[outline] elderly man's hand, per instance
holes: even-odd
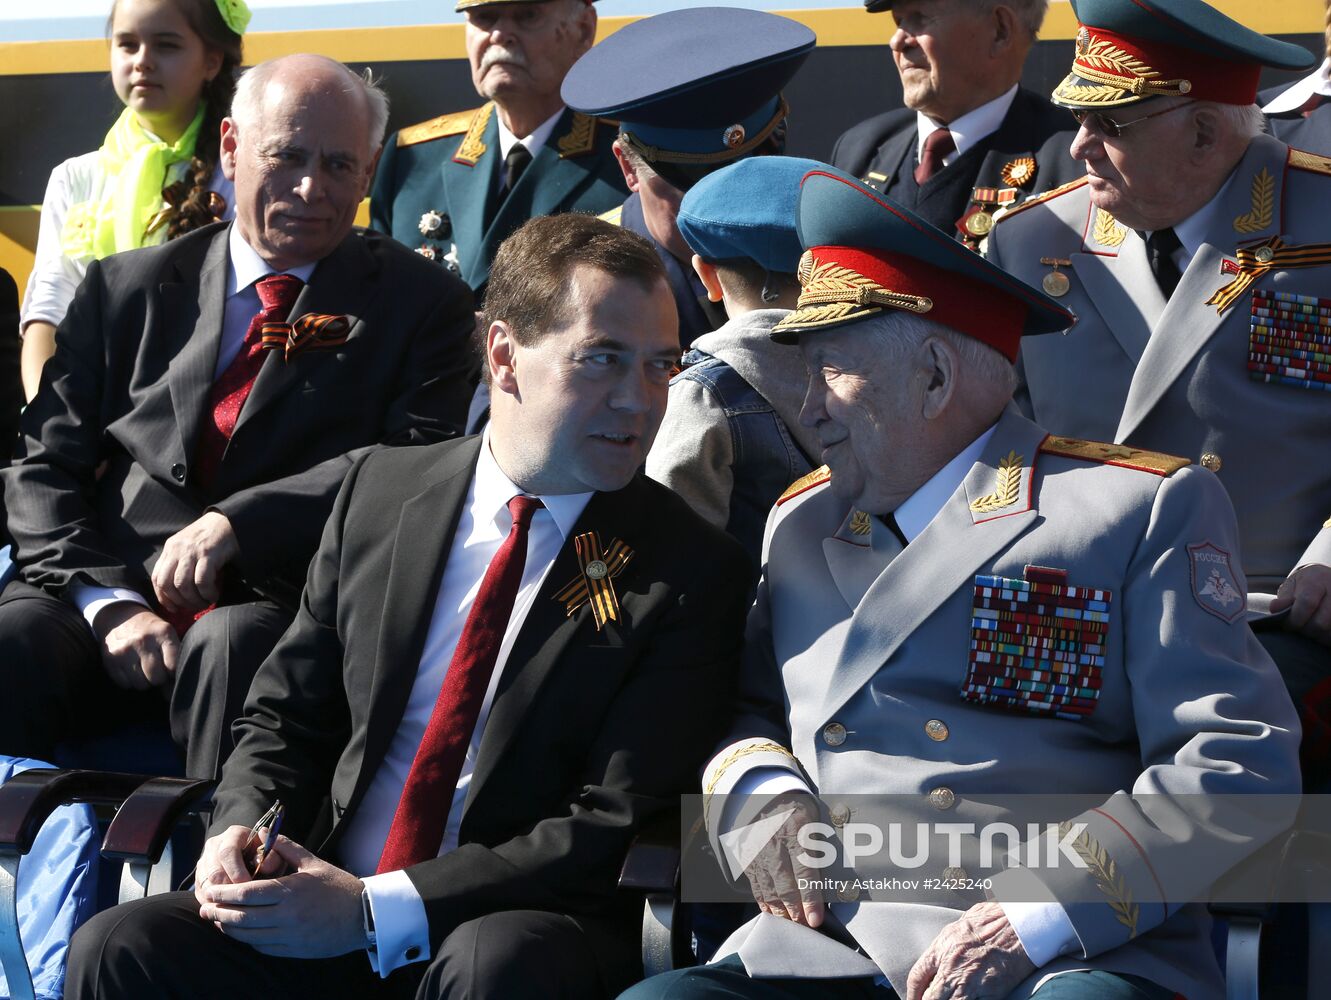
[[[238,544],[228,518],[219,512],[209,511],[168,539],[152,572],[152,582],[158,601],[171,612],[189,612],[201,610],[216,602],[220,596],[219,579],[222,568],[239,553]]]
[[[1016,985],[1036,971],[999,902],[987,901],[971,907],[958,920],[944,928],[914,965],[908,977],[906,1000],[986,1000],[1006,997]]]
[[[259,838],[266,836],[267,830],[261,826],[257,839],[249,827],[234,825],[206,841],[195,869],[195,895],[200,904],[207,904],[209,888],[221,885],[238,885],[252,881],[257,877],[272,878],[286,871],[286,863],[275,850],[267,854],[258,874],[251,874],[252,862],[259,844]]]
[[[94,630],[100,640],[103,665],[112,682],[123,689],[143,690],[167,684],[175,672],[179,647],[179,639],[173,627],[150,610],[135,602],[118,601],[102,609],[95,617]]]
[[[199,916],[214,923],[221,932],[268,955],[297,958],[333,957],[366,947],[361,905],[364,886],[359,878],[327,863],[286,837],[279,836],[272,851],[291,872],[278,878],[260,878],[238,883],[212,882],[195,891],[202,899]],[[245,827],[232,827],[221,836],[227,836]]]
[[[817,805],[807,795],[787,794],[780,796],[763,808],[755,822],[788,810],[793,810],[745,870],[754,898],[762,912],[816,928],[823,922],[825,906],[820,891],[800,887],[799,880],[817,878],[818,874],[800,863],[797,857],[805,851],[798,843],[799,829],[818,817]]]
[[[1308,564],[1297,569],[1282,583],[1270,608],[1273,613],[1290,608],[1287,624],[1290,629],[1298,631],[1326,645],[1331,645],[1331,567],[1320,564]]]

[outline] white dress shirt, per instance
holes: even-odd
[[[908,543],[918,537],[939,513],[981,456],[995,429],[991,426],[921,486],[897,508],[894,514],[898,526]],[[1056,902],[1002,902],[1002,906],[1031,961],[1039,968],[1077,945],[1076,933],[1062,905]],[[728,796],[722,815],[722,829],[730,829],[727,825],[745,797],[751,795],[769,796],[791,791],[813,794],[801,778],[781,768],[755,768],[741,778]]]
[[[516,137],[504,124],[502,115],[497,115],[500,153],[499,162],[501,166],[515,144],[523,144],[534,158],[549,139],[560,117],[566,109],[562,107],[542,123],[526,137]]]
[[[237,226],[233,224],[228,232],[228,274],[221,339],[214,371],[215,380],[238,354],[251,321],[261,306],[256,286],[257,281],[269,274],[276,273],[242,237]],[[76,583],[70,586],[70,597],[91,628],[98,612],[111,604],[123,601],[131,601],[147,607],[152,606],[141,594],[126,588],[112,588]],[[316,263],[294,268],[286,272],[308,283]]]
[[[433,710],[459,638],[487,568],[513,525],[507,502],[523,492],[503,473],[490,452],[487,429],[469,491],[442,573],[438,596],[407,706],[386,754],[355,814],[348,820],[340,851],[341,866],[363,878],[378,945],[369,959],[383,977],[402,965],[431,958],[428,923],[423,901],[404,870],[372,875],[378,864],[412,763]],[[521,583],[453,797],[439,854],[456,849],[462,812],[490,708],[510,651],[554,560],[574,528],[592,493],[539,497],[545,507],[536,511],[529,530],[528,549]]]
[[[62,248],[62,234],[72,204],[101,200],[109,179],[100,169],[98,151],[93,151],[64,161],[51,172],[41,208],[38,239],[33,266],[26,287],[21,314],[21,331],[29,322],[40,321],[58,326],[62,321],[77,288],[86,273],[88,262],[67,257]],[[209,186],[227,202],[224,218],[229,219],[234,216],[234,186],[223,175],[219,164]],[[177,182],[184,177],[189,167],[189,161],[183,161],[167,167],[166,185]],[[163,230],[152,238],[159,243],[165,236]]]
[[[917,112],[917,163],[921,160],[925,141],[929,135],[940,129],[951,131],[956,150],[944,157],[944,166],[949,165],[971,148],[998,130],[1012,105],[1019,87],[1015,85],[998,97],[961,116],[951,123],[939,124],[921,112]]]

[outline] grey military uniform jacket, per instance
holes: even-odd
[[[706,768],[703,799],[717,857],[720,816],[737,828],[753,815],[714,804],[754,768],[775,767],[799,774],[833,811],[839,796],[880,793],[932,795],[940,821],[975,820],[967,797],[1027,793],[1087,793],[1103,805],[1081,815],[1092,847],[1105,851],[1115,874],[1103,892],[1090,871],[1061,869],[1042,877],[1053,900],[1063,902],[1082,949],[1038,970],[1011,995],[1026,997],[1049,975],[1078,968],[1137,974],[1195,1000],[1223,995],[1203,905],[1175,901],[1205,896],[1181,874],[1201,851],[1221,871],[1289,825],[1287,795],[1216,828],[1200,794],[1298,792],[1298,722],[1277,673],[1243,619],[1233,509],[1212,474],[1192,466],[1169,474],[1167,458],[1120,448],[1090,461],[1106,447],[1052,438],[1010,407],[969,473],[932,521],[904,550],[881,521],[856,514],[824,482],[777,506],[766,527],[764,572],[750,619],[740,706],[731,737]],[[993,576],[1020,582],[1035,566],[1065,572],[1067,585],[1107,590],[1108,616],[1089,711],[1070,719],[1058,696],[1017,696],[1015,705],[983,701],[977,645],[988,639],[974,612]],[[826,977],[883,973],[903,997],[909,970],[940,930],[972,903],[943,892],[924,902],[872,901],[845,895],[830,904],[831,919],[848,933],[858,951],[792,922],[762,915],[733,934],[717,958],[737,951],[752,976]],[[1128,793],[1150,793],[1169,821],[1156,823]],[[1225,582],[1207,587],[1210,568]]]
[[[1331,469],[1325,460],[1331,425],[1331,384],[1307,379],[1262,381],[1269,373],[1249,371],[1250,347],[1260,355],[1268,293],[1289,293],[1302,298],[1290,305],[1306,310],[1309,299],[1331,297],[1331,263],[1292,267],[1275,262],[1223,313],[1207,300],[1236,278],[1237,250],[1280,237],[1287,246],[1327,242],[1326,207],[1331,201],[1331,160],[1294,150],[1266,135],[1254,140],[1210,215],[1211,227],[1168,304],[1153,279],[1143,238],[1092,206],[1085,184],[1004,216],[989,237],[988,258],[1018,278],[1038,286],[1052,269],[1041,258],[1071,261],[1060,269],[1071,284],[1061,301],[1079,317],[1065,335],[1028,338],[1022,343],[1023,409],[1055,433],[1126,443],[1192,458],[1215,470],[1232,498],[1239,521],[1244,571],[1254,591],[1273,592],[1293,569],[1308,562],[1331,563]]]

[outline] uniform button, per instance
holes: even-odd
[[[1200,464],[1205,468],[1214,473],[1220,471],[1222,464],[1222,460],[1220,456],[1214,453],[1206,452],[1201,455],[1200,460]]]
[[[956,866],[949,866],[943,870],[943,877],[945,880],[958,881],[964,880],[968,878],[968,874],[964,868]]]
[[[855,902],[860,896],[860,889],[853,883],[848,883],[837,890],[837,894],[839,899],[844,902]]]
[[[932,719],[925,723],[924,730],[927,736],[932,740],[940,742],[946,740],[949,735],[949,728],[945,723],[937,719]]]
[[[178,463],[174,463],[169,472],[175,480],[179,482],[184,482],[186,475],[186,468],[184,464]]]
[[[929,794],[929,800],[931,805],[940,810],[948,810],[955,804],[955,794],[950,788],[944,787],[940,787],[932,790]]]
[[[405,958],[410,961],[414,961],[420,957],[421,949],[417,946],[410,946],[405,950],[404,955]]]
[[[830,809],[829,814],[830,819],[833,825],[839,827],[843,826],[848,820],[851,814],[851,810],[847,805],[839,804]]]
[[[843,724],[836,722],[831,722],[824,727],[823,734],[824,741],[828,746],[835,747],[841,746],[846,741],[847,731]]]

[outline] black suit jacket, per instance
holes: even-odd
[[[20,345],[19,334],[19,299],[16,284],[8,272],[0,267],[0,463],[7,461],[11,453],[23,398],[19,362]]]
[[[1020,156],[1035,156],[1054,134],[1070,130],[1074,124],[1070,116],[1040,95],[1020,87],[999,128],[920,187],[914,181],[918,135],[916,111],[902,109],[878,115],[849,129],[837,141],[832,152],[832,163],[911,209],[943,231],[959,235],[955,226],[967,211],[975,187],[1007,187],[1000,174],[1004,165]],[[1037,174],[1024,193],[1037,193],[1080,176],[1084,171],[1067,155],[1059,159],[1052,144],[1041,161],[1037,159]]]
[[[1306,117],[1298,110],[1277,114],[1267,114],[1267,120],[1271,133],[1282,142],[1299,149],[1324,155],[1331,155],[1331,101],[1325,101]],[[1264,106],[1289,88],[1289,84],[1284,84],[1262,91],[1258,97],[1258,103]]]
[[[575,531],[596,530],[605,544],[618,537],[634,550],[633,560],[614,582],[624,617],[598,633],[586,604],[570,618],[553,596],[579,573],[572,541],[561,549],[512,647],[489,715],[461,822],[457,850],[406,870],[424,900],[434,949],[459,923],[493,911],[527,908],[593,916],[636,904],[616,899],[616,876],[639,823],[696,789],[700,766],[726,727],[747,601],[749,568],[738,543],[706,524],[669,490],[639,474],[625,489],[592,497]],[[335,861],[343,825],[356,812],[399,724],[418,666],[447,557],[475,468],[481,439],[474,437],[418,449],[392,449],[369,456],[348,475],[311,568],[296,620],[255,678],[216,797],[213,832],[255,821],[275,797],[287,804],[286,830]]]
[[[378,234],[353,233],[317,266],[293,308],[292,320],[306,313],[348,315],[353,325],[346,343],[334,349],[309,349],[287,361],[275,350],[265,359],[210,490],[199,488],[190,475],[220,345],[228,268],[227,225],[215,225],[158,247],[122,253],[92,264],[58,331],[55,354],[45,367],[39,393],[24,413],[13,466],[0,473],[22,580],[60,595],[73,581],[129,588],[151,597],[149,574],[166,539],[212,507],[229,516],[241,551],[232,569],[255,592],[294,601],[343,477],[359,451],[387,444],[420,444],[459,434],[469,396],[471,295],[460,281]]]

